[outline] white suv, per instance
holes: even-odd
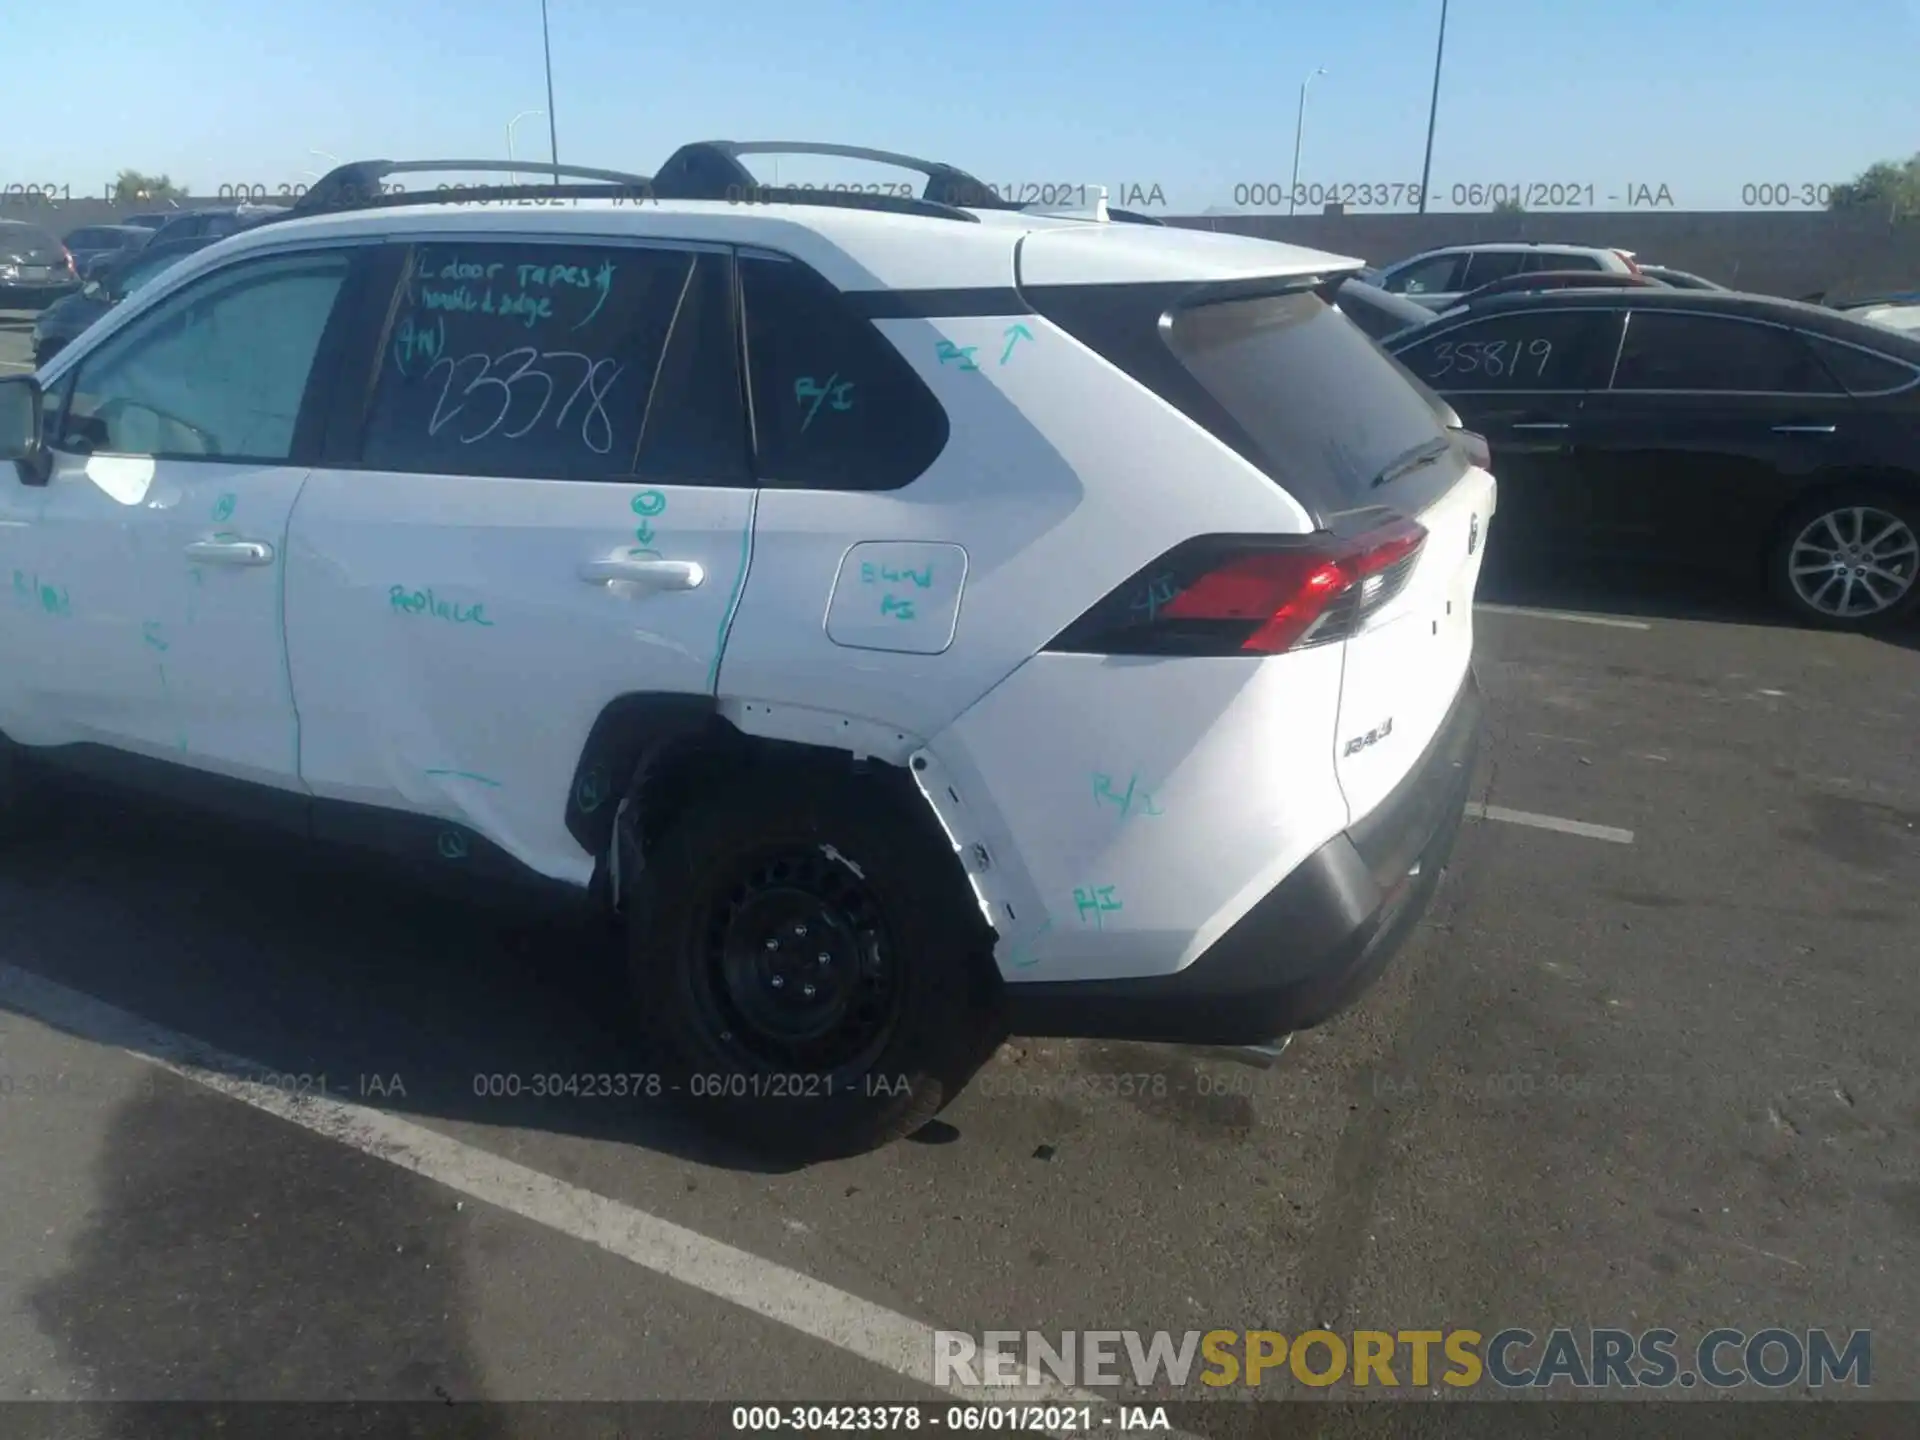
[[[1597,247],[1526,243],[1492,243],[1453,246],[1423,252],[1383,269],[1375,283],[1381,288],[1439,312],[1449,308],[1457,299],[1482,286],[1525,273],[1587,271],[1631,275],[1640,273],[1631,252]]]
[[[1445,431],[1427,394],[1322,298],[1360,262],[1237,236],[919,198],[741,190],[740,145],[686,146],[657,176],[470,191],[459,204],[347,190],[455,162],[345,167],[280,219],[196,253],[124,303],[37,375],[0,384],[0,568],[0,718],[16,804],[33,761],[111,771],[484,883],[536,877],[617,916],[661,1094],[678,1093],[735,1137],[794,1154],[847,1153],[907,1132],[950,1098],[1007,1032],[1260,1048],[1331,1016],[1372,980],[1426,905],[1459,825],[1482,720],[1470,664],[1473,595],[1496,491],[1476,437]],[[931,195],[967,199],[963,174],[925,163]]]

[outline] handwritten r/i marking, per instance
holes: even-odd
[[[1096,804],[1109,803],[1118,807],[1123,819],[1134,813],[1155,816],[1165,813],[1155,804],[1151,792],[1138,788],[1138,773],[1131,775],[1124,793],[1115,794],[1111,775],[1095,773],[1092,778]],[[1139,807],[1137,812],[1133,804],[1138,789]]]
[[[1122,902],[1114,897],[1115,885],[1097,887],[1075,888],[1074,893],[1075,906],[1082,924],[1087,923],[1087,917],[1091,915],[1096,928],[1103,928],[1102,914],[1122,910]]]

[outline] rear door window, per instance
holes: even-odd
[[[1397,271],[1383,280],[1382,287],[1392,293],[1412,295],[1427,294],[1452,294],[1462,289],[1459,281],[1466,257],[1456,253],[1433,257]]]
[[[1527,308],[1452,327],[1436,335],[1396,349],[1400,360],[1419,378],[1441,394],[1480,391],[1580,391],[1604,389],[1618,343],[1621,322],[1619,312],[1593,309],[1543,311]]]
[[[1650,391],[1838,394],[1838,385],[1793,331],[1730,317],[1642,310],[1631,314],[1612,385],[1615,391]]]
[[[642,474],[688,484],[747,484],[745,419],[735,367],[730,262],[724,253],[673,248],[484,241],[423,245],[414,250],[391,319],[361,447],[361,464],[380,470],[535,479],[625,481]]]

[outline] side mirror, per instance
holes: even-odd
[[[50,475],[49,457],[44,447],[42,434],[44,407],[43,391],[36,375],[0,377],[0,460],[14,460],[22,484],[45,485]]]

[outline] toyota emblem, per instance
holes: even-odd
[[[1468,539],[1467,551],[1470,556],[1476,552],[1480,530],[1479,518],[1476,512],[1471,518]]]

